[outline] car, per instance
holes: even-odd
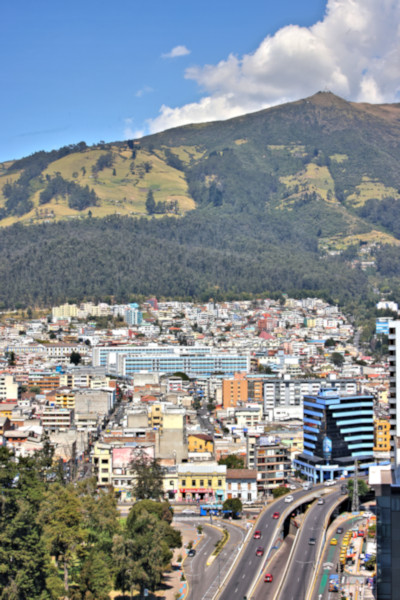
[[[187,556],[190,557],[194,557],[196,554],[196,550],[193,548],[192,548],[188,551]]]
[[[274,519],[278,519],[280,517],[280,513],[279,512],[275,512],[274,511],[273,516],[272,518]]]
[[[371,512],[367,511],[365,512],[364,512],[362,516],[365,518],[373,518],[375,515]]]
[[[344,529],[342,527],[338,527],[336,530],[336,533],[340,535],[341,534],[343,533]]]
[[[325,501],[321,496],[320,498],[318,498],[317,504],[322,505],[326,502]]]
[[[334,546],[338,544],[338,542],[336,538],[332,538],[330,542],[330,545]]]
[[[316,543],[316,538],[314,537],[310,537],[309,540],[309,545],[315,545]]]
[[[284,500],[286,503],[290,503],[293,502],[294,499],[292,495],[287,495],[289,496],[286,496]]]
[[[184,515],[194,515],[196,514],[194,510],[189,509],[185,509],[181,511],[181,514]]]
[[[254,534],[254,539],[260,539],[261,537],[261,532],[260,530],[256,530]]]
[[[265,574],[264,578],[264,582],[272,582],[273,580],[273,575],[269,573]]]
[[[324,483],[325,486],[332,486],[336,484],[336,481],[332,479],[328,479],[330,480],[326,480]]]
[[[295,490],[297,489],[296,486],[297,485],[291,484],[289,486],[290,491],[291,490]]]
[[[264,548],[260,546],[259,546],[256,551],[256,556],[263,556],[264,552]]]

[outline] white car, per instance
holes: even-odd
[[[286,503],[290,503],[293,502],[294,499],[292,495],[287,495],[289,496],[286,496],[284,500]]]
[[[291,484],[289,486],[290,491],[291,490],[295,490],[297,489],[296,486],[297,485]]]
[[[332,486],[336,484],[336,481],[331,479],[326,481],[325,481],[324,485],[327,486]]]
[[[362,516],[365,518],[369,518],[367,519],[374,517],[375,515],[371,512],[367,511],[362,514]]]

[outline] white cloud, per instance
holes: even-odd
[[[145,134],[144,130],[136,129],[132,128],[133,123],[133,119],[131,118],[125,118],[124,121],[124,139],[137,139],[143,137]]]
[[[144,87],[140,89],[136,92],[135,96],[140,98],[141,97],[146,94],[150,93],[154,91],[150,86],[145,85]]]
[[[184,56],[190,54],[191,51],[185,46],[183,45],[179,45],[175,47],[169,52],[161,55],[163,59],[164,58],[174,58]]]
[[[180,125],[228,118],[274,105],[308,96],[320,90],[328,90],[349,100],[369,102],[391,102],[400,101],[400,3],[396,0],[328,0],[324,19],[307,28],[294,25],[284,27],[271,36],[267,36],[253,53],[239,57],[232,54],[217,64],[193,67],[186,70],[185,77],[196,81],[206,94],[200,101],[174,108],[162,105],[159,116],[148,121],[149,131],[154,132]]]

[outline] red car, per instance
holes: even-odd
[[[258,547],[256,551],[256,556],[263,556],[264,552],[264,548],[262,547]]]
[[[273,515],[273,519],[278,519],[280,517],[280,513],[278,512],[274,512]]]
[[[260,530],[256,530],[254,534],[254,539],[260,539],[261,537],[261,532]]]
[[[272,574],[267,573],[264,578],[264,582],[271,582],[273,581],[273,577]]]

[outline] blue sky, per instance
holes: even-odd
[[[329,89],[348,99],[375,102],[399,102],[400,59],[397,29],[400,23],[400,3],[396,0],[221,0],[196,2],[185,0],[115,0],[111,2],[88,0],[4,0],[0,8],[1,87],[0,104],[0,161],[24,156],[41,149],[49,150],[70,143],[120,140],[182,124],[230,117],[310,95],[321,89]]]

